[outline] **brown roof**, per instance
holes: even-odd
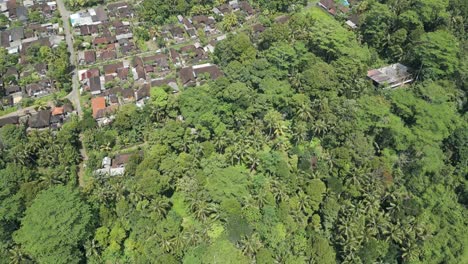
[[[96,15],[98,20],[102,22],[107,20],[108,19],[106,11],[105,12],[104,7],[100,6],[102,7],[99,7],[95,8]]]
[[[274,20],[276,21],[274,22],[280,23],[282,24],[287,22],[290,18],[291,17],[287,15],[283,15],[278,17],[277,16]]]
[[[8,95],[12,94],[13,93],[19,92],[21,91],[21,87],[17,85],[10,85],[5,88],[5,94]]]
[[[118,109],[119,105],[118,104],[114,104],[99,110],[98,111],[96,114],[95,118],[97,119],[102,118],[108,115],[115,113]]]
[[[104,51],[100,53],[100,59],[103,60],[109,60],[117,58],[117,53],[114,51]]]
[[[92,109],[93,113],[93,117],[96,118],[97,118],[99,111],[100,111],[106,108],[106,102],[104,97],[96,97],[91,100]]]
[[[146,79],[146,77],[145,72],[143,67],[139,66],[138,65],[135,69],[138,77],[138,79]]]
[[[6,117],[0,118],[0,127],[2,127],[9,124],[18,124],[19,122],[19,117],[17,116],[8,116],[10,117]]]
[[[215,23],[215,21],[211,18],[205,15],[197,15],[192,17],[192,20],[194,24],[200,24],[211,25]]]
[[[169,30],[174,37],[183,37],[184,33],[185,33],[184,29],[181,28],[176,26],[172,26]]]
[[[180,48],[180,52],[185,53],[186,53],[196,50],[196,47],[193,45],[186,45],[188,46],[184,46]]]
[[[337,10],[339,10],[344,13],[347,13],[349,10],[349,8],[333,0],[321,0],[319,3],[319,5],[333,15],[336,15]]]
[[[94,63],[96,60],[96,55],[95,51],[91,50],[89,50],[84,52],[84,59],[85,63]]]
[[[129,71],[129,68],[119,68],[117,71],[118,77],[122,80],[123,80],[127,79]]]
[[[108,83],[114,81],[115,77],[116,76],[110,75],[105,75],[105,78],[104,76],[105,83]]]
[[[265,27],[261,24],[256,24],[252,26],[252,29],[254,33],[262,33],[265,29]]]
[[[41,110],[36,114],[30,117],[28,121],[28,123],[29,127],[34,128],[44,128],[49,126],[50,125],[50,121],[51,111],[49,110]]]
[[[109,100],[111,104],[118,104],[119,102],[118,98],[116,94],[113,94],[109,95]]]
[[[144,66],[144,69],[146,73],[153,72],[154,72],[154,70],[153,66],[149,65],[145,65],[147,66]]]
[[[171,48],[170,51],[170,55],[174,63],[176,63],[178,58],[179,58],[179,54],[175,49]]]
[[[34,65],[35,71],[38,73],[43,74],[45,75],[47,71],[47,64],[45,63],[38,63]]]
[[[114,87],[116,88],[113,88],[105,90],[104,89],[103,96],[107,96],[114,95],[121,93],[123,89],[119,87]]]
[[[121,93],[122,97],[126,99],[130,99],[134,98],[135,94],[135,91],[132,89],[122,89]]]
[[[103,66],[104,71],[106,75],[109,74],[117,73],[117,71],[119,68],[123,68],[123,62],[119,62],[115,63],[106,65]]]
[[[144,85],[144,86],[137,90],[136,93],[136,100],[140,100],[142,99],[150,96],[150,86],[148,85]]]
[[[192,67],[184,67],[186,68],[182,68],[179,72],[179,76],[181,80],[183,85],[190,85],[194,84],[196,80],[195,79],[194,72]]]
[[[89,69],[85,72],[81,74],[81,80],[87,79],[95,76],[99,76],[100,74],[99,69],[97,68],[91,68],[93,69]]]
[[[211,79],[214,80],[222,76],[223,76],[223,74],[219,68],[215,65],[211,65],[206,67],[194,69],[194,71],[197,76],[197,77],[201,74],[207,73],[209,74]]]
[[[99,91],[100,93],[101,89],[101,81],[99,76],[95,76],[90,78],[90,88],[91,92],[95,92]]]
[[[254,10],[249,3],[250,2],[245,1],[241,1],[239,4],[241,9],[242,10],[248,14],[248,15],[252,15],[256,12]]]
[[[114,11],[120,8],[128,6],[126,2],[119,2],[117,3],[112,3],[107,5],[108,10],[113,11]]]
[[[219,10],[224,14],[231,12],[232,9],[231,8],[229,4],[222,4],[221,6],[217,7],[218,9]]]
[[[121,167],[128,163],[131,156],[135,155],[133,154],[118,154],[120,155],[116,155],[114,159],[112,161],[112,168],[116,168]]]
[[[134,56],[133,63],[133,67],[139,66],[143,66],[143,59],[142,61],[141,57],[136,56],[135,58]]]
[[[105,44],[115,43],[116,41],[116,37],[114,36],[106,36],[102,37],[96,37],[93,41],[93,43],[94,45]]]

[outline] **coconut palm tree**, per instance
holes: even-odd
[[[241,249],[244,254],[245,255],[251,258],[253,258],[255,255],[263,246],[261,242],[260,235],[259,237],[258,233],[255,233],[250,236],[244,236],[239,243]]]
[[[22,252],[21,248],[17,245],[16,245],[9,249],[10,261],[9,263],[12,264],[20,264],[29,262],[30,260],[27,255]]]
[[[167,213],[169,208],[171,207],[170,203],[166,200],[161,198],[162,199],[157,199],[152,201],[151,204],[150,209],[157,215],[158,219],[165,217]]]

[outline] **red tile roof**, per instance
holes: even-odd
[[[91,100],[91,102],[93,113],[93,117],[96,118],[100,110],[105,109],[106,107],[106,102],[104,97],[96,97]]]

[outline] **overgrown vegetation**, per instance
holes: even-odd
[[[216,46],[215,60],[223,69],[225,77],[174,95],[163,87],[152,88],[150,99],[142,110],[130,104],[119,111],[113,124],[99,129],[89,113],[85,113],[83,120],[67,123],[56,135],[46,131],[26,133],[22,127],[6,126],[0,130],[0,256],[0,262],[87,263],[425,263],[464,263],[467,258],[467,189],[468,133],[466,107],[466,22],[467,0],[393,1],[361,1],[363,24],[359,32],[347,31],[337,20],[314,8],[293,15],[287,24],[274,24],[256,39],[245,33],[231,35]],[[368,69],[401,60],[412,65],[418,78],[414,83],[395,90],[377,90],[365,76]],[[134,153],[122,177],[94,177],[91,172],[100,167],[103,157],[126,151]],[[80,144],[79,132],[88,153],[87,171],[89,180],[85,188],[75,187]],[[278,2],[279,9],[289,1],[268,1],[268,7]]]

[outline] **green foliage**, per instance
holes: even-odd
[[[449,77],[453,75],[458,70],[459,64],[458,56],[459,52],[459,46],[458,41],[450,32],[443,30],[440,30],[423,34],[415,46],[413,51],[416,61],[421,69],[423,77],[429,79]]]
[[[249,263],[248,259],[242,255],[241,251],[236,248],[233,244],[226,240],[217,240],[214,244],[208,247],[202,258],[204,263],[223,263],[238,264]]]
[[[351,30],[342,25],[344,15],[331,16],[311,4],[301,12],[298,1],[281,1],[252,2],[261,14],[217,44],[213,58],[225,74],[222,78],[173,94],[165,87],[152,87],[150,98],[142,109],[130,104],[121,107],[111,125],[98,127],[88,110],[81,121],[72,119],[57,131],[25,131],[23,125],[0,128],[0,256],[18,263],[33,261],[41,263],[72,262],[103,263],[430,263],[463,263],[466,258],[467,166],[466,66],[464,53],[466,2],[457,0],[405,1],[388,0],[351,2],[351,8],[361,19],[358,30]],[[141,3],[139,27],[134,31],[139,43],[156,34],[162,23],[176,23],[176,15],[212,14],[210,10],[226,1],[172,1],[146,0]],[[382,90],[373,86],[366,76],[367,70],[396,62],[412,66],[415,82],[395,89]],[[115,157],[123,153],[134,153],[126,164],[124,176],[111,177],[94,175],[93,171],[102,167],[103,156]],[[48,61],[54,55],[63,60],[64,48],[33,47],[25,54],[36,61]],[[78,189],[76,185],[81,143],[87,151],[87,159],[82,165],[87,175],[86,186]],[[2,51],[0,71],[17,64],[17,58]],[[243,19],[238,14],[224,17],[228,30]],[[268,28],[258,35],[245,28],[259,21]],[[276,11],[289,12],[290,19],[284,23],[275,23]],[[64,67],[59,63],[53,72],[58,75]],[[201,40],[208,43],[213,36],[205,35]],[[220,15],[217,20],[220,26],[223,19]]]
[[[81,200],[78,193],[65,186],[57,186],[44,191],[39,194],[31,205],[26,211],[21,223],[21,227],[14,236],[16,242],[22,245],[24,251],[40,263],[78,263],[83,256],[80,247],[84,240],[88,238],[91,221],[91,214],[90,207]]]

